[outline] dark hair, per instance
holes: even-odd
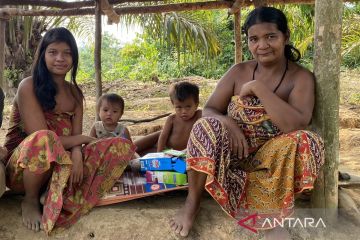
[[[121,107],[122,111],[122,113],[124,112],[124,108],[125,106],[123,98],[117,94],[113,93],[108,93],[110,94],[105,94],[101,96],[98,100],[97,105],[97,112],[99,113],[101,105],[103,100],[105,100],[112,104],[117,104]]]
[[[242,28],[242,32],[247,36],[248,35],[248,31],[250,27],[256,24],[263,23],[273,23],[277,25],[278,30],[290,38],[290,31],[288,25],[287,19],[285,15],[281,10],[271,7],[258,7],[249,13],[245,22]],[[300,60],[301,56],[300,51],[290,44],[286,44],[284,54],[287,59],[296,62]]]
[[[199,87],[195,84],[187,82],[178,82],[180,83],[173,84],[170,89],[169,93],[171,101],[173,102],[174,99],[176,99],[181,102],[190,97],[191,97],[194,99],[195,103],[199,103]]]
[[[46,32],[37,49],[35,56],[32,72],[32,76],[34,84],[34,91],[37,98],[41,105],[44,110],[53,110],[56,105],[55,96],[57,93],[57,87],[51,74],[48,69],[46,65],[45,58],[45,54],[47,47],[51,44],[55,42],[63,42],[67,44],[71,48],[72,63],[71,78],[71,82],[75,87],[77,91],[81,97],[81,100],[74,94],[76,100],[80,101],[84,98],[81,90],[76,82],[76,77],[78,66],[78,60],[79,58],[77,45],[74,37],[70,31],[62,27],[54,28]]]

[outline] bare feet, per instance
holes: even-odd
[[[28,198],[24,197],[26,198],[22,201],[21,207],[22,205],[22,216],[24,225],[31,230],[38,231],[41,229],[43,229],[41,221],[41,216],[39,199],[37,198]]]
[[[272,229],[270,229],[265,231],[265,239],[268,240],[288,240],[292,239],[290,237],[289,231],[288,233],[287,229],[280,227],[276,227]]]
[[[200,209],[199,207],[200,203],[200,202],[193,201],[188,198],[190,197],[188,197],[183,208],[180,209],[177,213],[170,221],[170,226],[173,231],[183,237],[186,237],[189,233],[193,225],[195,219]]]

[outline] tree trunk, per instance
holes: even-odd
[[[234,26],[235,44],[235,62],[236,64],[242,62],[242,50],[241,31],[241,9],[240,7],[239,11],[234,14]]]
[[[339,130],[338,126],[339,120],[339,82],[341,58],[342,8],[343,10],[343,2],[338,0],[315,0],[315,42],[314,65],[314,72],[316,79],[316,103],[314,112],[313,125],[323,138],[325,145],[325,162],[322,173],[318,179],[313,193],[312,202],[312,206],[320,211],[322,216],[326,216],[331,221],[337,220],[338,196],[338,174],[339,152]]]

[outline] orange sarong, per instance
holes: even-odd
[[[324,143],[318,135],[310,131],[301,130],[283,134],[271,121],[259,99],[253,96],[249,96],[242,99],[238,96],[233,96],[228,107],[228,115],[234,119],[243,131],[248,143],[250,154],[248,158],[239,160],[231,155],[231,148],[226,127],[217,118],[202,118],[193,127],[187,147],[188,154],[187,159],[188,168],[208,174],[205,188],[223,209],[227,213],[231,216],[238,219],[257,214],[257,220],[255,228],[261,229],[265,218],[279,218],[286,217],[292,214],[294,207],[294,194],[299,193],[306,189],[312,189],[315,180],[324,161]]]

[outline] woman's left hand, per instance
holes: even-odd
[[[72,167],[72,171],[70,177],[70,186],[72,186],[74,184],[80,184],[83,178],[83,159],[81,150],[75,149],[71,151],[71,158],[73,163]]]
[[[242,85],[239,95],[241,97],[243,97],[249,95],[255,95],[254,90],[255,87],[257,86],[258,82],[259,81],[253,80],[251,81],[250,81]]]

